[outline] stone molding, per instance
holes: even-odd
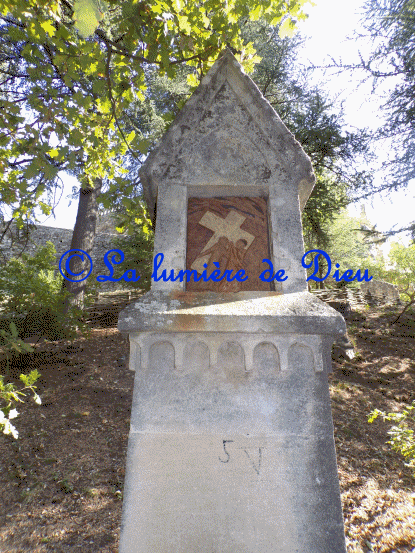
[[[124,334],[144,332],[233,332],[254,333],[318,335],[337,337],[345,334],[346,328],[343,317],[335,310],[308,292],[302,292],[290,294],[279,294],[275,292],[249,292],[227,293],[201,292],[197,293],[149,291],[137,302],[131,304],[120,313],[118,329]]]
[[[255,334],[241,333],[176,333],[142,332],[141,334],[130,334],[130,369],[147,371],[151,365],[151,356],[154,346],[162,343],[166,343],[172,346],[174,354],[174,368],[178,374],[186,374],[199,364],[203,359],[195,360],[194,352],[201,346],[205,351],[205,358],[209,369],[220,366],[221,348],[229,344],[233,344],[240,348],[243,355],[243,362],[240,367],[240,372],[251,376],[255,375],[260,364],[256,353],[259,346],[272,346],[275,352],[273,360],[277,368],[274,373],[289,371],[294,368],[289,366],[288,359],[290,349],[296,346],[305,347],[311,350],[313,361],[313,368],[315,372],[331,372],[331,366],[327,366],[323,357],[323,348],[322,337],[318,335],[307,335],[295,334],[281,335],[262,333]]]

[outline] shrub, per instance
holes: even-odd
[[[138,288],[146,291],[150,289],[152,269],[154,239],[153,232],[149,229],[144,228],[143,226],[135,223],[131,225],[130,234],[122,234],[114,239],[113,243],[116,248],[121,250],[125,255],[124,261],[114,267],[114,277],[119,278],[127,271],[135,271],[141,278],[136,282],[128,282],[122,281],[121,283],[124,288]]]
[[[392,449],[400,453],[406,461],[405,465],[413,469],[415,474],[415,443],[414,430],[410,427],[415,425],[415,400],[411,404],[406,406],[402,412],[394,412],[386,413],[377,409],[370,413],[368,421],[372,423],[378,416],[382,417],[384,421],[390,421],[395,423],[388,432],[390,438],[387,443],[390,444]]]
[[[17,417],[19,413],[15,407],[19,402],[23,403],[26,396],[30,390],[33,394],[33,398],[37,404],[41,404],[41,400],[38,394],[35,392],[36,386],[34,386],[40,375],[36,369],[27,375],[20,375],[20,379],[25,386],[19,389],[12,383],[5,384],[4,380],[4,376],[0,375],[0,431],[7,435],[11,435],[17,439],[18,437],[18,431],[10,421]]]
[[[52,243],[48,242],[32,256],[24,254],[19,258],[11,258],[0,270],[0,300],[4,317],[3,327],[8,327],[10,320],[14,322],[20,337],[36,334],[54,340],[73,335],[79,324],[81,312],[73,308],[68,313],[64,315],[64,303],[68,291],[62,291],[62,283],[63,277],[57,272],[56,250]]]
[[[9,331],[4,329],[0,329],[0,350],[6,358],[6,371],[9,371],[10,362],[14,355],[22,353],[28,353],[33,351],[32,347],[21,340],[18,336],[18,332],[15,324],[12,321],[9,325]]]

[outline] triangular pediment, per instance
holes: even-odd
[[[272,151],[261,131],[246,108],[235,93],[229,82],[225,79],[197,123],[183,133],[181,140],[176,144],[175,158],[181,161],[180,165],[170,165],[168,170],[170,177],[181,179],[184,173],[187,179],[195,185],[203,185],[207,183],[214,185],[225,185],[231,183],[237,184],[243,182],[250,185],[268,180],[272,172],[273,158]]]
[[[226,189],[228,195],[230,189],[243,187],[266,195],[270,186],[280,186],[299,195],[301,207],[303,207],[314,185],[314,177],[310,160],[301,147],[253,82],[244,72],[242,68],[230,51],[226,50],[203,79],[201,84],[183,108],[157,147],[149,156],[140,172],[145,194],[150,207],[153,206],[159,185],[180,184],[190,187],[213,187],[217,190]]]

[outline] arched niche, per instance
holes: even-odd
[[[175,366],[175,351],[173,345],[168,341],[162,340],[164,341],[158,341],[152,344],[149,349],[149,365],[152,370],[161,371],[170,371],[174,370]]]
[[[260,378],[269,378],[280,372],[280,361],[278,351],[275,345],[270,342],[261,342],[254,348],[253,357],[253,364],[257,373]]]
[[[210,365],[210,354],[208,346],[202,341],[196,341],[187,343],[184,349],[183,362],[183,369],[191,371],[194,369],[198,371],[203,370],[208,370]]]

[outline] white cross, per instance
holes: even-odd
[[[255,238],[256,237],[239,228],[246,219],[247,218],[232,209],[224,219],[208,211],[203,216],[198,223],[214,232],[214,234],[206,244],[201,253],[210,248],[219,241],[219,237],[225,237],[235,244],[240,239],[246,240],[247,244],[245,251],[249,248]],[[205,270],[204,264],[209,262],[210,254],[204,257],[198,257],[190,267],[195,270],[200,274]]]

